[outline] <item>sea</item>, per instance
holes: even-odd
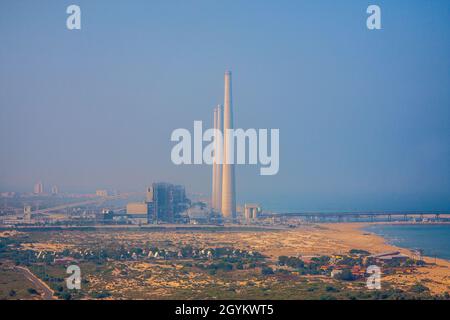
[[[423,250],[423,256],[435,257],[450,260],[450,224],[400,224],[396,225],[382,224],[368,226],[363,230],[374,233],[383,237],[391,244],[396,246],[414,250],[419,249]]]

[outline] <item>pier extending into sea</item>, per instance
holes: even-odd
[[[389,211],[384,212],[382,211],[372,212],[301,212],[279,213],[269,214],[265,217],[292,218],[297,217],[310,222],[323,222],[332,220],[340,222],[349,221],[373,221],[377,220],[388,221],[407,221],[414,220],[417,222],[450,222],[450,212],[438,211],[401,211],[397,212]]]

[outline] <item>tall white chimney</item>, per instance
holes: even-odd
[[[221,210],[225,220],[234,220],[236,216],[235,181],[235,173],[234,164],[229,163],[228,157],[234,154],[234,150],[231,150],[232,143],[229,138],[233,139],[233,136],[228,137],[227,129],[233,129],[233,115],[232,96],[231,73],[232,72],[228,71],[225,74],[224,110],[223,113],[224,121],[223,125],[224,143],[223,154],[222,177],[222,205]]]
[[[221,193],[222,187],[222,162],[223,144],[223,140],[216,137],[214,141],[215,145],[215,149],[214,164],[213,163],[215,178],[214,197],[215,206],[213,207],[216,213],[221,213],[222,191]],[[215,110],[215,124],[214,128],[219,132],[222,133],[223,127],[223,115],[222,106],[218,105]]]

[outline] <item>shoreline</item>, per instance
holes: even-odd
[[[389,239],[384,237],[383,236],[371,231],[365,230],[368,227],[376,225],[387,225],[391,226],[406,225],[420,225],[416,223],[405,223],[401,222],[397,223],[375,222],[373,223],[368,223],[359,227],[359,230],[364,233],[368,233],[374,236],[380,237],[384,240],[386,244],[398,249],[405,250],[409,251],[411,254],[414,250],[414,249],[406,247],[399,246],[393,243],[391,243]],[[448,259],[440,257],[435,257],[424,255],[423,254],[423,258],[431,259],[436,260],[442,260],[443,262],[450,263],[450,259]],[[450,224],[450,223],[429,223],[425,225],[446,225]]]
[[[377,223],[342,223],[338,224],[323,224],[324,227],[332,231],[332,237],[339,241],[343,240],[348,246],[357,247],[366,250],[372,253],[380,253],[386,251],[398,251],[411,257],[413,255],[411,249],[397,246],[389,243],[387,239],[375,233],[364,230],[367,227]],[[385,276],[385,279],[400,286],[405,286],[412,285],[416,283],[423,283],[428,287],[433,294],[442,294],[445,292],[450,292],[450,261],[445,259],[423,256],[422,258],[428,265],[417,269],[417,272],[413,274],[406,274]],[[365,238],[365,242],[360,240]]]
[[[390,248],[394,250],[397,250],[409,256],[412,256],[413,249],[408,248],[399,246],[388,241],[390,240],[382,236],[371,231],[365,230],[365,228],[375,225],[417,225],[413,223],[398,223],[376,222],[366,222],[362,223],[358,222],[355,223],[351,222],[349,223],[324,224],[322,224],[330,228],[333,226],[338,226],[338,230],[342,232],[352,230],[360,232],[363,235],[369,235],[376,238],[382,239],[385,246]],[[432,257],[424,255],[423,259],[431,260],[441,261],[450,264],[450,259],[441,258],[437,257]],[[437,223],[432,225],[438,225],[442,223]]]

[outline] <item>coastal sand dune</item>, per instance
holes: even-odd
[[[72,247],[75,238],[86,246],[115,241],[115,245],[125,245],[147,244],[168,246],[175,250],[181,245],[191,245],[197,248],[232,247],[248,251],[257,251],[268,257],[274,265],[280,256],[316,256],[348,253],[350,249],[360,249],[368,251],[373,254],[388,251],[399,251],[406,255],[413,256],[409,250],[393,246],[387,243],[385,239],[377,235],[363,231],[362,228],[368,225],[360,223],[336,223],[332,224],[317,224],[305,225],[291,229],[263,229],[256,231],[213,232],[203,231],[151,232],[142,231],[134,232],[120,231],[114,232],[97,230],[94,234],[73,232],[68,235],[59,235],[59,241],[51,241],[35,244],[29,249],[50,250],[58,251]],[[416,269],[413,273],[402,272],[391,275],[383,275],[383,279],[405,289],[419,282],[428,287],[433,294],[442,294],[450,291],[450,262],[442,259],[424,258],[428,265]]]
[[[368,251],[373,254],[389,251],[399,251],[409,256],[413,255],[411,251],[388,244],[384,238],[361,230],[368,224],[356,223],[338,223],[335,224],[306,225],[295,229],[252,232],[214,233],[172,233],[169,238],[174,241],[179,241],[205,247],[226,246],[231,246],[250,251],[251,250],[257,251],[265,255],[274,262],[282,255],[291,256],[307,256],[343,254],[352,249],[360,249]],[[397,286],[406,288],[419,282],[428,287],[433,294],[442,294],[450,291],[450,261],[425,257],[424,259],[429,265],[418,268],[413,274],[401,273],[383,276],[385,281],[389,281]]]

